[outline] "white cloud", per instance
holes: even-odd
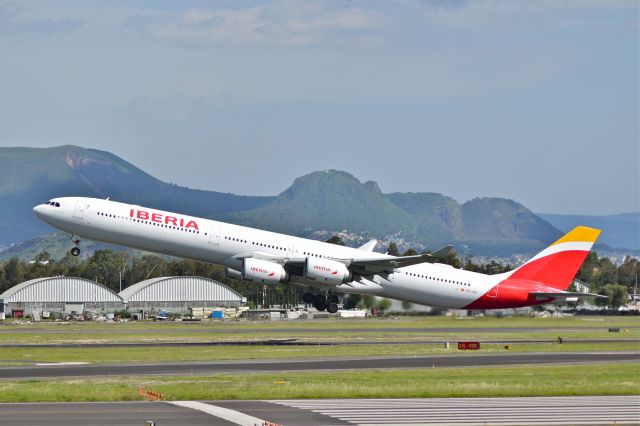
[[[150,15],[130,21],[133,25],[154,37],[172,41],[203,44],[261,45],[276,45],[283,46],[312,44],[321,41],[350,38],[357,40],[362,34],[375,28],[377,22],[375,13],[355,8],[331,8],[319,3],[314,4],[293,2],[286,2],[236,9],[216,8],[212,9],[196,8],[177,13],[170,12],[160,15]]]

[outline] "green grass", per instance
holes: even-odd
[[[80,362],[97,363],[203,361],[250,359],[286,359],[324,357],[403,356],[414,356],[461,353],[453,342],[447,350],[440,344],[419,344],[413,345],[381,344],[331,346],[242,346],[154,347],[148,348],[142,347],[84,348],[0,348],[0,366],[26,365],[45,362]],[[509,344],[509,352],[577,352],[600,351],[640,351],[640,342],[603,342],[598,343],[517,343]],[[481,344],[481,350],[473,353],[506,353],[505,344]]]
[[[120,401],[140,399],[135,392],[138,387],[162,392],[171,400],[248,399],[339,398],[493,397],[593,395],[640,395],[640,364],[591,365],[587,368],[580,366],[531,366],[364,371],[302,372],[267,374],[225,374],[191,377],[124,377],[85,379],[4,381],[0,402],[77,401]]]
[[[334,320],[260,323],[231,321],[220,323],[210,322],[194,323],[152,323],[148,322],[112,324],[80,323],[76,324],[42,323],[18,326],[6,325],[0,327],[0,343],[88,343],[111,342],[235,341],[277,339],[290,338],[309,341],[369,340],[382,342],[393,341],[478,340],[513,340],[536,339],[552,340],[560,336],[566,339],[640,338],[640,318],[630,317],[528,318],[523,317],[505,318],[483,318],[461,319],[442,317],[422,317],[418,318],[351,320]],[[523,328],[522,332],[502,332],[501,328]],[[607,327],[621,327],[621,333],[607,333]],[[451,327],[453,332],[432,331],[428,329]],[[408,328],[407,332],[394,331],[389,328]],[[536,327],[540,330],[527,330],[526,327]],[[474,331],[480,327],[490,329]],[[326,329],[340,330],[325,332]]]
[[[449,317],[435,316],[426,317],[369,318],[365,320],[360,320],[333,318],[320,320],[300,321],[275,321],[271,322],[228,320],[223,321],[181,322],[137,322],[106,324],[92,322],[72,323],[38,322],[29,325],[15,326],[10,325],[12,320],[6,320],[1,330],[12,330],[29,329],[86,331],[91,330],[117,330],[192,331],[210,330],[214,331],[219,329],[244,331],[251,330],[267,330],[277,328],[295,329],[299,328],[310,329],[337,328],[345,329],[354,328],[394,328],[398,327],[415,328],[443,327],[466,328],[485,328],[542,327],[546,328],[567,327],[587,328],[594,327],[640,327],[640,316],[575,316],[559,318],[534,318],[523,316],[506,317],[502,318],[490,317]]]

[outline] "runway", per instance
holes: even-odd
[[[194,362],[138,364],[123,363],[119,364],[59,365],[6,367],[0,368],[0,378],[5,380],[45,378],[147,375],[178,375],[260,372],[336,370],[367,369],[430,368],[515,365],[530,364],[565,364],[615,362],[636,362],[640,360],[640,352],[602,352],[556,353],[545,353],[462,354],[407,357],[362,357],[309,359],[232,361]]]
[[[468,398],[398,399],[377,399],[226,401],[125,402],[115,403],[46,403],[0,404],[0,425],[88,425],[96,426],[113,425],[143,425],[146,420],[154,420],[158,426],[175,425],[261,425],[265,424],[310,426],[331,425],[448,425],[456,426],[487,425],[523,426],[528,425],[585,425],[640,424],[640,398],[636,396],[589,396],[585,397]]]

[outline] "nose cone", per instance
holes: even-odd
[[[45,210],[45,206],[43,205],[38,205],[33,208],[33,211],[36,215],[37,216],[42,219],[45,217],[44,210]]]

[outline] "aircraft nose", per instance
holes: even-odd
[[[33,211],[38,217],[42,218],[44,215],[44,205],[38,205],[34,207],[33,206]]]

